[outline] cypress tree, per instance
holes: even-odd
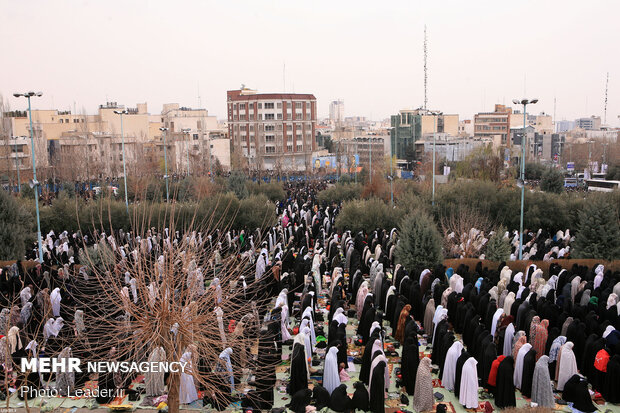
[[[416,211],[403,218],[400,227],[400,235],[398,244],[395,250],[396,257],[396,261],[405,267],[409,272],[418,271],[425,268],[432,268],[441,263],[443,257],[442,250],[442,239],[434,222],[427,214],[420,211]]]

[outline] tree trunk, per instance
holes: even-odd
[[[170,373],[169,383],[168,397],[167,401],[169,413],[179,413],[179,395],[180,377],[179,373]]]

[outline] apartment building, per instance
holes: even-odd
[[[316,111],[316,98],[311,94],[294,94],[272,93],[260,94],[253,90],[244,88],[227,92],[227,107],[228,129],[231,147],[231,161],[233,167],[247,167],[260,170],[283,170],[298,171],[311,169],[312,153],[316,149],[315,134],[317,118]]]

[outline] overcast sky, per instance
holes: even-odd
[[[330,101],[339,98],[345,100],[345,116],[358,115],[380,119],[408,107],[423,105],[423,35],[425,23],[428,31],[428,107],[470,118],[478,111],[492,111],[494,103],[510,103],[513,98],[538,97],[540,101],[533,110],[553,114],[556,97],[557,120],[603,114],[606,72],[610,72],[607,123],[619,125],[620,105],[619,1],[476,1],[287,1],[84,0],[26,1],[0,0],[0,93],[6,96],[16,91],[41,90],[45,96],[33,102],[34,108],[85,109],[92,114],[98,105],[108,100],[131,106],[146,101],[152,114],[160,112],[162,103],[173,102],[197,108],[200,94],[202,106],[220,118],[225,117],[226,90],[239,88],[241,84],[265,92],[313,93],[318,99],[319,116],[327,116]],[[10,97],[11,107],[23,109],[24,103]],[[286,84],[282,77],[285,64]]]

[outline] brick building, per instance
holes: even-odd
[[[227,114],[231,151],[231,160],[233,168],[247,166],[251,169],[285,171],[311,170],[312,153],[316,148],[315,134],[317,117],[315,96],[311,94],[261,94],[249,89],[244,89],[227,91]]]

